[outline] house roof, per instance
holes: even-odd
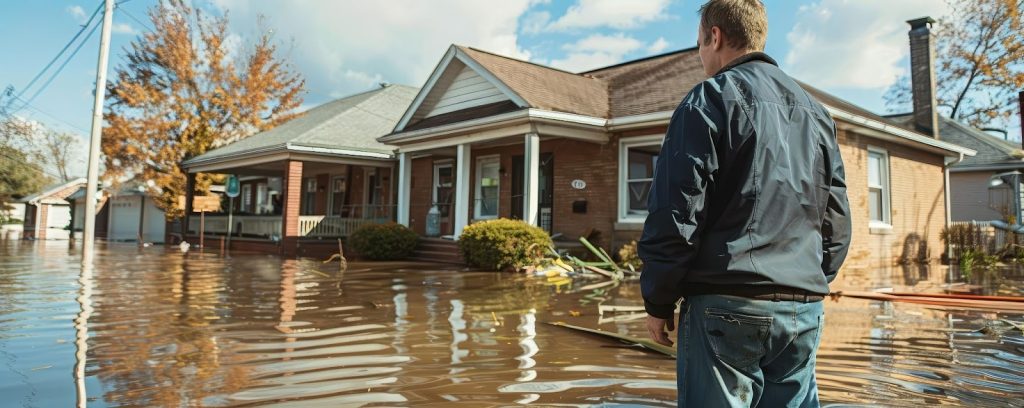
[[[619,129],[628,121],[632,127],[666,124],[672,113],[687,92],[706,78],[696,47],[684,49],[576,74],[463,46],[452,46],[393,133],[379,139],[387,142],[398,143],[429,138],[431,130],[444,128],[446,132],[472,132],[472,126],[487,126],[486,118],[508,118],[514,110],[529,110],[523,118],[531,118],[534,111],[549,111],[579,115],[557,119],[594,126],[594,119],[602,120],[606,130]],[[867,134],[947,155],[971,155],[974,151],[901,127],[895,122],[807,84],[799,84],[825,105],[833,115],[857,126],[869,128]],[[464,109],[426,117],[420,105],[437,89],[452,85],[437,79],[443,76],[455,59],[489,77],[509,98],[503,102],[468,106]]]
[[[586,72],[580,74],[604,80],[608,87],[610,111],[609,117],[619,117],[674,110],[685,95],[698,83],[706,79],[696,48],[690,48],[653,56]]]
[[[83,186],[88,182],[85,178],[77,178],[69,181],[53,184],[45,187],[38,193],[24,197],[19,202],[27,203],[31,204],[61,202],[78,190],[70,187]]]
[[[971,126],[963,124],[953,119],[943,116],[939,116],[939,138],[954,144],[966,147],[978,152],[972,157],[965,157],[963,161],[953,166],[953,169],[964,170],[974,168],[1024,168],[1024,161],[1022,157],[1021,146],[1001,139]],[[889,115],[888,118],[908,128],[912,126],[913,117],[911,113]]]
[[[607,118],[609,113],[608,104],[608,87],[605,81],[596,78],[580,75],[541,65],[508,57],[469,47],[455,46],[461,51],[478,63],[511,89],[528,103],[529,107],[553,111]]]
[[[361,152],[391,155],[394,148],[377,142],[376,138],[391,131],[419,90],[409,86],[389,84],[377,89],[328,102],[307,111],[301,116],[271,129],[207,152],[185,162],[186,166],[228,157],[243,156],[275,148],[304,150]]]

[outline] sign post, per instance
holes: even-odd
[[[233,224],[233,214],[234,200],[240,193],[239,181],[236,175],[229,175],[226,184],[225,193],[230,198],[229,209],[229,214],[227,230],[227,249],[230,253],[230,247]]]
[[[197,196],[193,197],[193,211],[201,213],[200,230],[199,232],[200,236],[200,248],[204,248],[205,224],[205,212],[212,211],[219,211],[221,207],[220,196],[216,195],[207,195],[205,196]]]

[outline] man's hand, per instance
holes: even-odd
[[[650,336],[656,343],[671,347],[673,343],[668,337],[666,330],[669,332],[675,330],[674,318],[667,320],[648,315],[646,321],[646,325]]]

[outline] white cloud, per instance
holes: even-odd
[[[84,24],[87,20],[87,16],[84,10],[81,6],[76,5],[74,6],[69,6],[64,10],[68,13],[80,24]]]
[[[796,77],[818,87],[861,89],[885,89],[909,69],[901,65],[909,51],[906,20],[928,15],[938,18],[948,13],[948,7],[943,0],[904,0],[897,2],[889,0],[821,0],[809,5],[802,6],[798,9],[796,23],[787,36],[789,51],[784,59],[787,70]]]
[[[543,11],[538,12],[532,12],[527,14],[523,19],[523,27],[522,29],[524,33],[533,34],[541,32],[544,30],[550,21],[550,13]]]
[[[112,33],[118,34],[122,34],[135,35],[139,33],[129,24],[125,23],[113,23],[111,27]]]
[[[666,49],[670,45],[668,41],[663,37],[659,37],[658,39],[653,42],[649,47],[648,45],[647,51],[652,54],[656,54],[660,53]]]
[[[632,37],[620,33],[612,36],[596,34],[586,37],[572,44],[568,44],[561,47],[568,52],[565,58],[552,60],[550,64],[555,67],[573,72],[580,72],[621,62],[627,54],[646,47],[644,43]]]
[[[671,0],[578,0],[578,2],[570,7],[564,15],[548,27],[553,30],[580,29],[602,27],[610,27],[618,29],[626,29],[637,28],[648,22],[665,17],[665,11]]]
[[[258,15],[266,15],[266,27],[273,28],[275,38],[281,42],[280,55],[288,59],[307,79],[306,86],[312,97],[341,96],[364,91],[383,80],[394,83],[421,86],[451,43],[466,45],[517,58],[528,59],[530,55],[520,46],[517,36],[519,21],[533,3],[529,0],[512,0],[497,2],[446,0],[428,1],[332,2],[301,0],[289,2],[287,7],[280,7],[277,1],[213,0],[216,6],[230,11],[231,30],[245,38],[255,38]]]

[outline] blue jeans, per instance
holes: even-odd
[[[819,407],[815,371],[815,358],[823,325],[824,311],[822,302],[805,303],[792,301],[757,300],[739,297],[719,295],[687,296],[678,331],[678,346],[679,356],[677,361],[678,403],[679,407]]]

